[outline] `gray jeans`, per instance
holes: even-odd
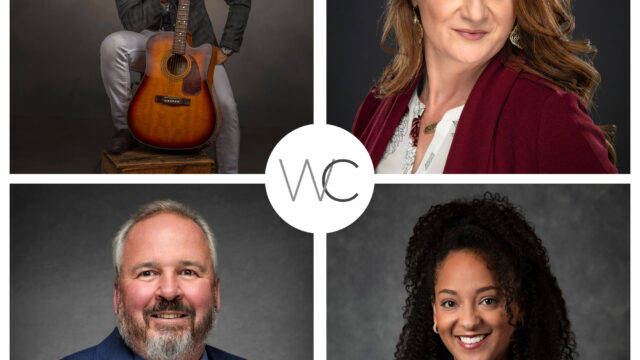
[[[147,40],[154,32],[145,29],[140,33],[123,30],[108,35],[102,42],[100,51],[101,73],[106,92],[109,99],[114,126],[118,130],[127,128],[127,111],[133,96],[131,88],[131,78],[130,71],[144,72],[146,44]],[[238,173],[238,165],[240,138],[240,132],[237,105],[234,99],[232,89],[224,65],[215,65],[213,83],[223,118],[222,127],[219,135],[215,140],[217,164],[219,173]]]

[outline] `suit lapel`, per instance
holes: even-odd
[[[119,333],[117,327],[109,336],[98,345],[95,354],[95,360],[109,360],[113,359],[134,360],[135,356],[134,354],[125,344]]]
[[[484,71],[476,83],[471,92],[459,120],[443,173],[485,173],[489,171],[495,128],[503,106],[514,83],[518,76],[519,72],[503,65],[500,52],[494,58]]]

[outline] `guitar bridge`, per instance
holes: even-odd
[[[160,103],[167,105],[178,106],[182,105],[183,106],[189,106],[190,104],[190,99],[186,98],[184,98],[165,96],[164,96],[159,95],[155,96],[155,102]]]

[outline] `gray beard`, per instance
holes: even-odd
[[[126,309],[123,304],[119,295],[117,300],[118,304],[117,327],[126,345],[147,360],[172,360],[185,359],[194,356],[196,351],[201,349],[209,332],[214,326],[216,318],[214,308],[210,310],[199,324],[194,324],[193,318],[189,328],[160,328],[161,333],[152,337],[148,333],[149,328],[148,319],[145,319],[145,324],[138,324],[132,315]]]

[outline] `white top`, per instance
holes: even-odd
[[[376,169],[376,173],[383,174],[410,174],[413,168],[417,147],[413,147],[413,140],[410,133],[413,119],[422,116],[426,106],[420,101],[416,88],[408,105],[408,110],[397,127]],[[416,173],[423,173],[442,174],[451,145],[454,134],[464,105],[448,110],[436,127],[433,138],[426,151]]]

